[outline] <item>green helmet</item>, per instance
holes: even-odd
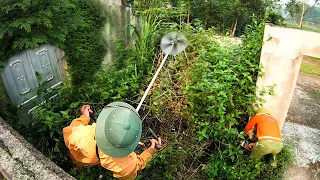
[[[264,108],[259,108],[256,113],[256,115],[261,114],[269,114],[269,112]]]
[[[103,153],[112,157],[123,157],[129,155],[137,146],[139,142],[141,137],[142,127],[142,123],[139,116],[138,112],[130,105],[126,103],[122,102],[114,102],[107,105],[100,113],[96,123],[96,138],[97,144],[99,148]]]

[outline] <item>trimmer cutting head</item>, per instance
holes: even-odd
[[[176,32],[172,32],[167,34],[161,39],[161,44],[160,44],[162,51],[166,54],[175,55],[181,52],[187,47],[188,43],[187,39],[186,38],[183,34]]]

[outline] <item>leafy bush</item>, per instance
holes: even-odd
[[[2,25],[0,28],[0,55],[2,68],[4,66],[9,57],[20,51],[30,48],[36,48],[43,44],[49,43],[57,46],[65,51],[66,57],[74,84],[77,85],[85,81],[89,81],[91,76],[101,67],[101,63],[104,57],[106,50],[102,36],[101,29],[103,28],[106,17],[103,7],[98,0],[57,0],[53,1],[7,0],[0,1],[0,22]]]
[[[160,24],[154,18],[141,16],[141,27],[127,26],[126,28],[134,28],[134,41],[132,46],[124,47],[122,41],[118,42],[116,58],[108,69],[99,69],[88,82],[81,84],[74,88],[73,84],[66,80],[59,91],[58,98],[52,100],[36,110],[33,122],[28,129],[19,126],[15,123],[11,123],[38,149],[49,158],[78,179],[98,179],[100,175],[107,179],[111,179],[111,173],[100,167],[75,167],[68,156],[68,152],[63,141],[61,129],[69,124],[72,119],[79,116],[79,108],[84,104],[90,104],[93,108],[94,112],[92,120],[96,119],[103,106],[113,101],[125,101],[133,105],[137,104],[138,97],[142,96],[144,90],[151,77],[152,66],[160,62],[163,57],[162,53],[157,54],[160,37],[168,31],[182,31],[187,36],[189,44],[185,52],[175,56],[169,56],[166,64],[155,83],[143,107],[139,112],[143,122],[143,138],[150,138],[147,130],[151,128],[164,139],[165,149],[157,154],[147,166],[145,170],[139,173],[138,179],[206,179],[210,178],[221,179],[260,179],[280,176],[290,157],[290,152],[285,148],[278,157],[279,168],[274,170],[266,161],[267,156],[260,162],[248,159],[247,152],[240,148],[239,144],[243,136],[243,129],[253,109],[252,105],[258,100],[263,103],[263,101],[255,91],[255,84],[260,72],[259,61],[262,42],[263,24],[249,27],[240,44],[235,44],[228,38],[217,36],[214,29],[206,30],[200,21],[195,21],[191,24],[182,24],[170,23],[167,18]],[[14,120],[15,116],[9,116],[14,119],[4,118],[8,120]],[[266,90],[260,93],[273,92]]]
[[[153,38],[156,34],[158,23],[155,19],[149,18],[149,23],[144,16],[140,20],[142,24],[140,30],[135,29],[135,39],[132,46],[125,47],[120,39],[117,43],[118,47],[116,58],[108,69],[104,68],[97,71],[92,77],[89,82],[79,85],[75,88],[68,80],[64,80],[63,84],[58,90],[58,97],[49,101],[45,104],[34,111],[34,115],[32,123],[26,129],[18,123],[19,121],[16,116],[5,114],[6,110],[1,110],[1,115],[31,143],[47,157],[53,161],[66,171],[78,179],[98,179],[100,175],[108,179],[112,178],[112,173],[101,167],[75,167],[68,155],[69,153],[63,141],[62,128],[68,126],[71,120],[80,116],[80,109],[82,105],[89,104],[94,111],[92,122],[96,120],[100,112],[105,105],[114,101],[124,101],[131,104],[136,102],[140,90],[144,84],[147,75],[150,75],[153,63],[152,60],[156,53],[156,48],[152,48],[153,44]]]
[[[274,10],[267,10],[266,13],[266,20],[276,25],[284,25],[284,19],[281,14],[281,13],[273,11]]]
[[[189,102],[189,111],[191,115],[191,119],[197,124],[198,140],[202,141],[207,139],[212,141],[211,145],[208,149],[211,155],[208,165],[205,170],[210,178],[225,179],[260,179],[264,177],[268,179],[280,175],[287,161],[288,156],[287,149],[284,150],[281,165],[276,173],[266,161],[261,161],[250,160],[243,149],[239,145],[241,139],[243,139],[243,130],[250,115],[253,111],[253,105],[258,100],[263,102],[259,94],[256,94],[256,80],[261,75],[259,61],[262,44],[263,30],[263,24],[247,28],[247,32],[242,38],[242,44],[240,47],[236,46],[230,46],[231,42],[222,41],[221,43],[213,42],[200,51],[199,55],[193,63],[194,67],[188,72],[189,76],[189,80],[184,93]],[[261,92],[262,94],[267,92],[272,93],[271,89],[270,91]],[[262,104],[256,104],[257,107]]]
[[[208,45],[200,52],[198,58],[194,61],[194,66],[189,73],[190,79],[184,93],[187,96],[190,103],[190,111],[192,116],[192,120],[198,124],[199,132],[199,140],[211,138],[215,141],[229,145],[230,140],[236,140],[238,135],[241,130],[242,126],[246,123],[248,116],[252,111],[252,105],[256,102],[257,98],[255,94],[256,88],[255,84],[260,71],[259,62],[259,55],[261,50],[263,27],[261,24],[256,31],[249,29],[250,36],[244,38],[242,47],[233,47],[227,46],[232,42],[224,42],[220,43],[214,42]],[[226,138],[221,139],[222,136]]]
[[[224,179],[262,179],[260,180],[267,179],[278,179],[283,178],[283,171],[287,168],[289,164],[293,162],[293,157],[291,148],[286,144],[283,149],[277,156],[277,168],[273,168],[268,162],[269,155],[263,157],[262,161],[248,159],[248,157],[243,155],[238,158],[231,166],[230,163],[222,161],[218,154],[212,154],[211,159],[210,157],[210,162],[205,170],[211,178]]]

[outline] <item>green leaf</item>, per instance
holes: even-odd
[[[65,111],[60,111],[60,112],[63,116],[63,118],[68,119],[70,119],[70,117],[68,113],[70,111],[67,110]]]
[[[59,143],[57,142],[54,147],[54,152],[58,152],[59,153],[60,152],[59,147]]]
[[[54,131],[51,131],[50,134],[50,138],[52,138],[54,133]]]
[[[79,107],[80,102],[79,104],[79,102],[75,102],[71,104],[70,103],[70,108],[75,108]]]

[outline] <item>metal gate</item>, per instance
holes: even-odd
[[[50,97],[45,96],[46,93],[39,93],[39,88],[46,90],[46,92],[50,92],[54,88],[58,86],[62,83],[62,77],[64,72],[63,65],[61,59],[60,51],[57,47],[49,45],[42,45],[38,50],[31,49],[27,50],[16,55],[10,58],[1,75],[4,84],[8,95],[12,103],[17,106],[23,109],[23,114],[25,113],[29,114],[40,104],[47,98],[51,98],[56,95],[52,92]]]

